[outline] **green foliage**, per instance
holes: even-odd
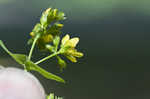
[[[27,70],[33,70],[38,72],[42,75],[48,79],[56,80],[56,81],[65,83],[65,81],[61,78],[49,72],[48,72],[37,65],[31,61],[26,61],[25,65],[27,68]]]
[[[17,60],[15,61],[22,65],[26,67],[24,68],[28,71],[32,71],[31,70],[39,72],[39,73],[48,79],[56,80],[56,81],[65,83],[65,81],[61,78],[49,72],[48,72],[45,70],[41,68],[37,65],[31,61],[27,59],[27,56],[23,54],[14,54],[9,51],[5,46],[1,40],[0,39],[0,44],[7,53],[15,60]]]
[[[27,56],[23,54],[14,54],[9,51],[5,46],[1,40],[0,41],[0,45],[11,57],[15,60],[17,60],[15,61],[22,65],[25,64],[26,60],[27,60]]]
[[[30,44],[32,45],[28,55],[24,54],[15,54],[11,52],[5,47],[4,43],[0,40],[0,46],[17,62],[21,65],[23,66],[26,71],[35,71],[39,73],[46,78],[49,79],[64,83],[65,83],[65,80],[64,80],[60,77],[53,74],[45,70],[39,66],[37,65],[55,56],[60,67],[60,71],[62,71],[66,68],[67,64],[60,56],[64,56],[68,59],[73,62],[77,62],[77,59],[75,58],[79,58],[83,56],[83,53],[77,51],[76,48],[75,48],[79,41],[79,39],[80,38],[76,37],[70,39],[70,37],[68,34],[61,39],[60,36],[62,34],[61,29],[62,29],[64,25],[62,24],[61,23],[62,20],[66,19],[65,14],[57,9],[48,8],[47,10],[43,12],[39,22],[35,25],[33,29],[30,33],[31,38],[28,40],[28,44]],[[39,50],[40,51],[44,51],[49,53],[49,55],[40,60],[36,62],[33,62],[31,58],[32,58],[32,54],[36,45]],[[54,99],[54,94],[50,94],[47,99]],[[63,98],[59,97],[55,96],[55,99],[61,99]]]
[[[55,97],[54,93],[50,93],[47,97],[47,99],[64,99],[62,97],[56,96]]]

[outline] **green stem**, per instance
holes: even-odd
[[[35,37],[35,38],[32,45],[29,53],[28,60],[30,60],[35,46],[37,39],[38,41],[39,36]]]
[[[42,59],[35,63],[36,64],[38,64],[42,62],[55,56],[59,54],[60,54],[60,52],[56,52]]]

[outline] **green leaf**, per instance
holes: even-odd
[[[19,62],[18,63],[23,65],[27,59],[27,56],[23,54],[15,54],[11,53],[5,46],[4,44],[0,39],[0,45],[11,57],[15,60],[17,61],[15,62]]]
[[[5,46],[2,40],[0,40],[0,45],[8,54],[12,54]]]
[[[23,64],[21,65],[25,64],[26,60],[27,60],[27,56],[23,54],[12,54],[11,57],[12,55],[12,59],[13,57],[16,61],[17,62],[20,64]]]
[[[33,70],[38,72],[42,75],[48,79],[56,80],[56,81],[64,83],[66,82],[60,77],[53,74],[49,72],[48,72],[34,63],[31,61],[26,61],[25,65],[28,71],[29,70]]]

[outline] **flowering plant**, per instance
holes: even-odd
[[[31,45],[31,48],[28,55],[24,54],[13,53],[8,50],[2,41],[1,39],[0,41],[0,45],[16,62],[23,66],[25,71],[36,71],[45,77],[45,78],[53,80],[60,82],[65,83],[65,80],[62,78],[47,71],[39,66],[39,64],[53,57],[56,57],[61,71],[66,68],[67,63],[62,58],[62,56],[64,56],[72,62],[77,62],[77,59],[75,58],[79,58],[83,56],[83,53],[77,51],[75,47],[79,41],[79,39],[78,37],[70,38],[69,34],[65,35],[61,40],[62,31],[60,30],[62,29],[64,25],[61,22],[61,21],[66,19],[65,14],[57,9],[48,8],[47,10],[42,13],[42,15],[40,19],[40,22],[35,25],[33,29],[30,33],[31,38],[28,40],[28,44]],[[33,62],[31,59],[34,48],[38,48],[40,52],[41,51],[44,51],[49,53],[49,55],[36,62]],[[46,98],[49,99],[53,99],[54,95],[52,94],[51,94]],[[36,46],[38,47],[35,47]]]

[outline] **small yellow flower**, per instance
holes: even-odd
[[[62,40],[62,44],[64,47],[68,46],[74,48],[75,48],[78,42],[79,42],[79,38],[77,37],[70,39],[70,36],[67,34]]]
[[[80,58],[81,57],[83,56],[83,53],[77,51],[75,48],[79,41],[79,39],[80,38],[76,37],[70,39],[70,36],[67,34],[68,35],[64,36],[61,42],[62,46],[61,44],[62,49],[61,47],[62,51],[63,49],[63,53],[70,61],[75,62],[77,62],[76,57]]]

